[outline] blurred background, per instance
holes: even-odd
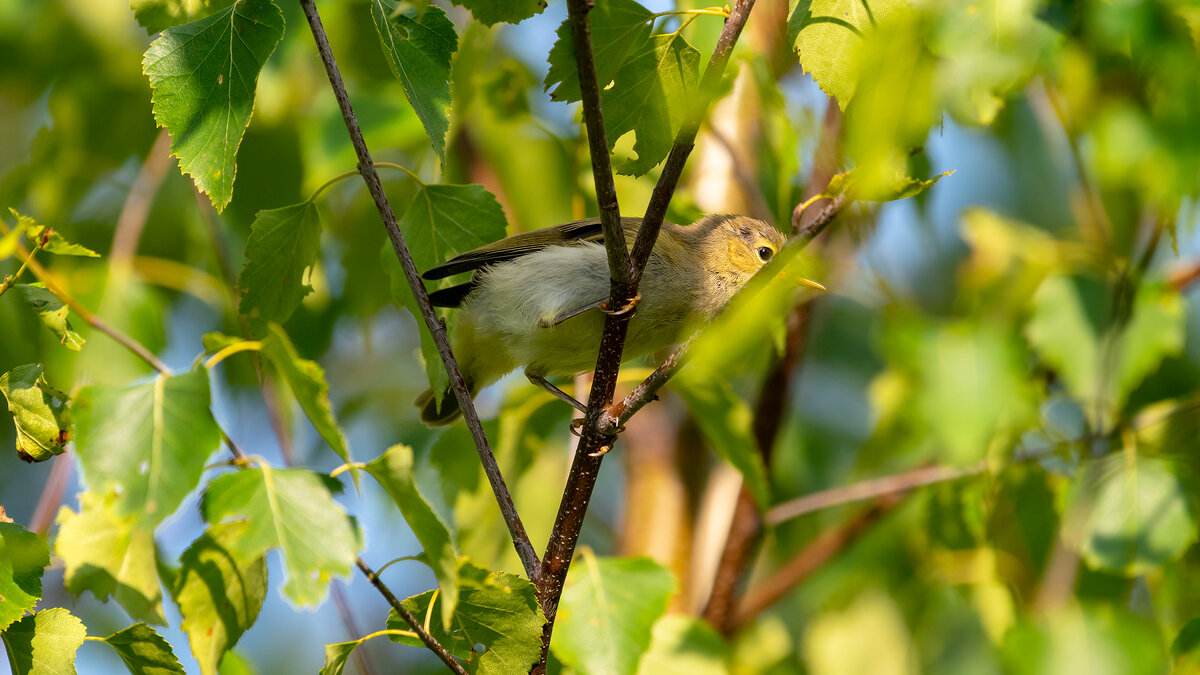
[[[830,292],[798,296],[731,373],[728,405],[754,416],[774,505],[819,492],[829,504],[769,511],[764,532],[752,527],[736,585],[744,612],[728,620],[728,673],[1187,673],[1199,610],[1195,464],[1200,354],[1198,209],[1200,90],[1196,41],[1200,10],[1183,0],[923,2],[906,22],[883,23],[881,46],[861,53],[858,92],[844,113],[798,64],[793,8],[782,0],[759,0],[730,70],[730,85],[705,128],[667,220],[688,223],[706,211],[761,216],[789,233],[827,202],[795,215],[794,207],[847,167],[884,165],[917,178],[955,172],[915,198],[851,205],[808,250],[810,271]],[[285,2],[286,36],[260,76],[254,115],[241,146],[233,200],[221,215],[180,174],[164,131],[155,128],[141,58],[151,39],[121,2],[0,0],[0,201],[103,254],[103,258],[44,260],[85,307],[137,338],[176,370],[190,367],[207,331],[238,334],[233,286],[255,212],[299,202],[326,179],[355,167],[353,152],[298,5]],[[319,7],[374,158],[404,164],[430,182],[481,183],[498,196],[512,234],[596,214],[578,106],[552,102],[542,87],[555,30],[567,13],[561,0],[519,25],[482,26],[448,5],[460,35],[446,163],[442,168],[381,51],[365,0],[338,0]],[[424,491],[456,523],[460,550],[491,569],[520,570],[464,427],[434,432],[418,423],[411,402],[426,386],[415,321],[390,298],[384,229],[359,180],[335,184],[318,202],[325,234],[310,293],[285,327],[302,355],[321,363],[355,458],[365,462],[399,441],[415,447]],[[723,440],[692,416],[704,408],[669,390],[634,420],[604,467],[581,542],[602,555],[650,555],[676,573],[674,612],[699,614],[708,602],[739,499],[741,474],[717,455]],[[573,448],[569,410],[516,377],[484,391],[479,407],[534,545],[544,547]],[[270,556],[272,586],[260,618],[235,649],[253,673],[315,672],[325,645],[378,629],[388,606],[361,576],[350,577],[315,611],[297,610],[279,594],[280,563]],[[273,462],[330,471],[340,463],[275,381],[261,387],[248,360],[234,358],[213,376],[216,418],[244,449]],[[44,362],[50,382],[123,384],[149,375],[146,366],[83,325],[84,351],[66,352],[17,297],[0,298],[0,373],[23,363]],[[2,423],[0,439],[0,502],[16,522],[53,533],[53,514],[82,488],[70,453],[34,466],[17,460],[12,425]],[[421,550],[385,493],[368,480],[339,499],[366,532],[364,559],[375,565]],[[42,607],[71,607],[95,636],[131,623],[118,605],[64,594],[59,565],[48,574]],[[425,651],[373,640],[361,648],[376,672],[438,672],[441,666]],[[194,497],[156,532],[161,557],[173,562],[203,528]],[[384,576],[401,598],[434,587],[433,574],[416,562],[400,562]],[[617,177],[623,215],[640,215],[654,185],[651,177]],[[89,642],[78,653],[81,673],[125,672],[110,648]],[[707,61],[722,20],[700,16],[684,33]],[[190,673],[196,666],[168,599],[166,636]],[[397,211],[406,207],[417,185],[389,171],[384,184]],[[900,475],[864,500],[824,491]],[[828,555],[790,579],[772,576],[821,544]],[[763,581],[783,584],[760,606],[746,606]],[[653,365],[634,363],[622,375],[629,388]],[[801,4],[818,16],[838,9],[833,1]],[[932,485],[896,490],[930,475]],[[652,12],[678,8],[655,0]]]

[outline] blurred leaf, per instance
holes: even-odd
[[[1180,354],[1183,348],[1185,333],[1184,300],[1178,292],[1166,284],[1151,284],[1143,283],[1138,289],[1132,317],[1121,338],[1121,358],[1116,381],[1116,397],[1118,402],[1123,402],[1131,391],[1149,375],[1155,371],[1166,357]]]
[[[13,231],[24,229],[27,237],[31,243],[36,242],[42,237],[44,233],[48,233],[48,240],[42,250],[59,255],[64,255],[99,258],[99,254],[81,245],[68,242],[60,233],[55,230],[46,228],[31,217],[23,215],[10,207],[10,211],[18,220],[18,227]],[[0,255],[0,260],[5,256]]]
[[[89,488],[98,493],[117,490],[115,505],[118,515],[135,515],[144,526],[153,527],[175,511],[186,495],[197,487],[207,459],[220,445],[220,432],[211,414],[208,372],[202,370],[171,376],[161,375],[146,383],[124,387],[97,385],[85,387],[79,392],[72,409],[76,424],[75,448]]]
[[[1100,611],[1068,605],[1044,617],[1030,618],[1021,622],[1004,636],[1003,651],[1008,672],[1018,675],[1059,675],[1063,673],[1087,673],[1091,675],[1149,675],[1167,672],[1162,640],[1155,630],[1144,622],[1119,611]]]
[[[639,44],[613,77],[613,86],[601,91],[601,102],[611,151],[619,139],[631,130],[637,137],[633,147],[637,159],[617,161],[616,170],[622,174],[636,176],[645,174],[668,155],[688,108],[690,98],[697,88],[700,53],[678,33],[652,36],[648,42]]]
[[[138,623],[99,640],[109,644],[116,651],[132,675],[168,675],[172,674],[187,675],[174,654],[169,643],[152,628],[144,623]]]
[[[236,170],[236,154],[252,112],[258,74],[282,38],[284,27],[283,13],[271,0],[239,0],[234,5],[199,21],[165,29],[144,54],[143,69],[153,89],[152,108],[157,125],[167,128],[172,138],[172,154],[178,157],[181,170],[193,177],[197,187],[208,195],[219,213],[231,200]]]
[[[484,24],[490,26],[500,22],[516,24],[543,11],[547,5],[546,0],[452,0],[453,4],[463,7],[470,11],[474,18]]]
[[[955,172],[951,170],[938,174],[929,179],[917,179],[901,173],[895,175],[894,180],[888,183],[876,186],[869,192],[862,190],[857,180],[856,168],[836,174],[831,178],[823,191],[808,201],[814,201],[821,198],[834,198],[847,193],[851,200],[884,202],[900,200],[915,196],[929,189],[943,178]]]
[[[262,352],[273,364],[287,384],[311,423],[321,436],[345,463],[352,463],[352,459],[342,431],[334,415],[329,396],[329,389],[323,370],[316,362],[301,358],[285,332],[277,323],[268,325],[268,337],[263,342]],[[351,474],[357,486],[357,472],[352,470]]]
[[[1026,334],[1033,347],[1040,352],[1043,359],[1058,372],[1074,395],[1085,401],[1093,401],[1098,393],[1099,344],[1082,301],[1068,277],[1057,276],[1046,279],[1037,290],[1033,299],[1033,313],[1026,327]]]
[[[685,367],[675,378],[673,388],[685,401],[694,419],[699,426],[712,449],[741,472],[744,482],[761,508],[767,508],[772,502],[765,466],[754,435],[753,424],[754,413],[746,402],[732,390],[726,381]]]
[[[173,585],[172,593],[182,616],[181,630],[188,633],[191,648],[203,675],[215,675],[223,657],[238,641],[242,634],[254,624],[266,595],[268,577],[265,559],[261,555],[242,558],[231,548],[231,542],[241,537],[250,526],[248,522],[233,522],[209,527],[180,557],[180,569]]]
[[[556,656],[566,665],[585,675],[590,673],[618,675],[636,673],[641,656],[650,646],[653,626],[664,613],[669,599],[676,592],[676,582],[670,571],[648,558],[598,558],[588,549],[582,549],[568,576],[558,612],[552,648]]]
[[[1175,675],[1193,675],[1200,671],[1200,618],[1194,618],[1186,623],[1172,642],[1170,648],[1170,655],[1172,662],[1171,672]]]
[[[810,623],[804,635],[804,659],[811,675],[901,675],[914,672],[910,665],[912,658],[912,645],[907,625],[892,599],[878,589],[863,592],[847,607],[841,611],[823,612]]]
[[[492,194],[480,185],[463,185],[423,184],[399,222],[418,271],[426,270],[457,255],[505,237],[507,223],[503,210]],[[432,338],[425,329],[421,314],[401,267],[388,243],[381,252],[383,263],[389,274],[392,296],[396,302],[410,311],[419,325],[422,353],[432,390],[439,400],[449,381]],[[451,334],[455,317],[452,312],[446,323]]]
[[[65,564],[65,585],[68,592],[77,595],[88,589],[101,601],[112,595],[131,617],[159,625],[166,625],[161,609],[161,594],[156,567],[156,552],[152,530],[138,527],[136,516],[120,516],[114,506],[115,496],[102,497],[90,491],[79,494],[80,509],[78,513],[65,506],[61,508],[56,518],[59,528],[55,543],[55,551]]]
[[[146,29],[148,34],[154,34],[172,26],[195,21],[229,5],[235,0],[130,0],[130,6],[134,13],[135,20]]]
[[[652,13],[634,0],[611,0],[596,5],[588,14],[598,84],[602,91],[613,81],[631,53],[642,48],[648,41],[652,26]],[[579,101],[581,96],[573,41],[569,19],[564,21],[557,30],[557,39],[550,52],[548,62],[550,67],[545,79],[544,89],[551,92],[551,100],[569,102]]]
[[[0,376],[0,392],[8,402],[8,410],[12,413],[16,430],[16,449],[19,456],[27,461],[43,461],[62,453],[70,434],[70,413],[67,395],[50,387],[43,376],[44,367],[40,364],[27,364],[16,368]]]
[[[237,310],[249,320],[251,334],[257,337],[265,333],[269,322],[284,323],[292,314],[305,296],[314,289],[305,282],[306,274],[315,264],[320,251],[321,223],[316,205],[311,202],[257,212],[245,250],[245,264],[238,278],[238,287],[243,293]]]
[[[64,608],[52,608],[25,617],[0,634],[6,647],[13,675],[63,675],[76,673],[75,664],[76,653],[86,638],[86,629],[81,621]]]
[[[18,221],[17,225],[13,227],[6,233],[0,236],[0,261],[4,260],[13,255],[16,251],[24,231],[24,226]]]
[[[441,615],[444,629],[449,631],[458,597],[458,559],[450,530],[440,519],[420,491],[415,481],[413,453],[410,447],[403,445],[394,445],[382,455],[366,465],[366,470],[385,488],[424,550],[424,560],[434,572],[441,594]]]
[[[79,334],[74,331],[68,319],[70,309],[59,298],[48,290],[42,282],[31,284],[16,284],[15,288],[20,292],[23,298],[37,314],[42,323],[59,338],[60,343],[72,351],[80,351],[85,341]]]
[[[638,675],[728,675],[730,651],[723,638],[706,622],[698,618],[674,614],[668,614],[661,617],[654,625],[649,650],[642,656],[637,671]]]
[[[908,8],[908,4],[902,0],[799,0],[792,12],[787,23],[788,37],[804,71],[811,74],[822,90],[837,101],[843,111],[855,93],[858,81],[857,50],[867,35],[871,34],[876,26],[894,13]]]
[[[357,527],[333,499],[333,493],[341,491],[341,484],[327,476],[302,469],[277,470],[260,463],[256,468],[245,469],[218,477],[210,484],[201,501],[201,510],[207,522],[215,524],[231,519],[245,518],[250,525],[243,531],[230,536],[225,545],[243,560],[256,558],[272,547],[282,552],[288,577],[282,591],[298,605],[316,606],[323,598],[331,575],[349,575],[362,542]]]
[[[50,562],[48,545],[43,538],[12,522],[0,522],[0,631],[6,630],[11,624],[33,608],[42,596],[42,577]]]
[[[431,141],[436,154],[445,162],[445,136],[449,125],[447,112],[451,102],[450,87],[450,67],[452,56],[457,48],[458,38],[453,25],[442,9],[431,5],[421,10],[389,0],[371,0],[371,13],[390,66],[403,85],[408,101],[420,119]]]
[[[1182,555],[1197,538],[1197,522],[1191,511],[1189,492],[1164,459],[1132,455],[1127,451],[1092,461],[1073,486],[1070,510],[1064,527],[1090,566],[1113,573],[1133,576],[1147,573]]]
[[[460,593],[450,630],[445,630],[436,622],[426,624],[430,632],[450,653],[471,663],[470,672],[480,675],[504,675],[528,672],[540,659],[541,635],[544,618],[532,582],[512,574],[488,571],[464,560],[459,569]],[[441,602],[441,594],[433,590],[403,600],[403,606],[416,617],[423,618],[430,615],[429,601]],[[388,615],[387,628],[409,631],[411,627],[392,610]],[[392,641],[423,647],[419,640],[405,636],[391,635]],[[477,645],[484,647],[482,653],[476,650]]]

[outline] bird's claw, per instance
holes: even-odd
[[[618,317],[631,317],[635,311],[641,300],[640,294],[636,294],[626,305],[618,309],[614,310],[609,307],[608,301],[606,301],[599,306],[600,311],[611,316]]]

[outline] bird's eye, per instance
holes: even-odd
[[[770,247],[762,246],[757,249],[757,254],[761,261],[766,262],[770,260],[773,255],[774,251]]]

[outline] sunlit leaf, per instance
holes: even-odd
[[[0,235],[0,261],[4,260],[13,255],[21,241],[21,236],[24,232],[24,226],[18,222],[18,225],[13,227],[6,233]]]
[[[646,44],[651,32],[651,12],[633,0],[612,0],[597,4],[588,14],[597,78],[601,91],[614,80],[632,52]],[[551,100],[568,102],[579,101],[581,95],[573,40],[569,21],[564,20],[557,30],[557,39],[550,52],[548,60],[550,67],[545,79],[545,90],[551,91]]]
[[[428,563],[434,572],[440,590],[441,614],[444,629],[449,630],[459,594],[457,573],[458,559],[451,533],[448,528],[436,514],[416,484],[412,449],[404,445],[397,445],[388,449],[383,455],[366,465],[366,470],[385,488],[424,550],[424,561]]]
[[[37,314],[42,323],[59,338],[60,343],[72,351],[80,351],[85,341],[79,334],[74,331],[68,318],[70,310],[58,297],[46,289],[45,285],[41,282],[32,284],[17,284],[15,288],[29,305]]]
[[[1149,675],[1167,672],[1164,644],[1157,630],[1143,619],[1131,616],[1115,607],[1097,611],[1084,607],[1069,605],[1052,612],[1049,616],[1035,615],[1019,623],[1004,636],[1002,655],[1006,666],[1005,671],[1020,675],[1058,675],[1062,673],[1086,672],[1090,675]]]
[[[632,131],[637,136],[633,148],[637,159],[616,162],[618,173],[635,176],[644,174],[667,157],[697,86],[700,55],[680,34],[655,35],[635,49],[613,77],[613,86],[600,92],[610,150],[623,135]]]
[[[159,625],[165,625],[161,607],[161,594],[156,567],[156,551],[152,530],[137,527],[137,515],[123,516],[117,514],[112,496],[104,498],[90,492],[79,494],[80,509],[78,513],[65,506],[60,509],[56,519],[59,528],[55,543],[55,551],[65,564],[65,584],[68,592],[77,595],[88,589],[99,599],[115,598],[131,617]]]
[[[233,4],[234,0],[130,0],[130,7],[133,11],[135,20],[146,29],[149,35],[173,26],[194,21]]]
[[[909,5],[903,0],[799,0],[788,20],[788,35],[804,71],[811,74],[823,91],[834,98],[843,110],[854,95],[858,81],[857,51],[867,34],[896,11],[906,9]]]
[[[16,431],[16,448],[19,456],[28,461],[43,461],[63,452],[65,444],[70,436],[70,414],[67,395],[49,386],[43,375],[44,367],[40,364],[27,364],[16,368],[0,376],[0,392],[8,402],[8,411],[12,413]]]
[[[475,19],[489,26],[502,22],[515,24],[543,11],[547,5],[547,0],[452,0],[453,4],[463,7],[469,10]]]
[[[641,658],[637,671],[637,675],[727,675],[731,672],[728,666],[730,651],[724,639],[706,622],[698,618],[675,614],[666,614],[654,624],[649,650]]]
[[[422,185],[398,223],[405,237],[418,270],[424,271],[457,255],[505,237],[507,222],[503,210],[492,194],[480,185],[436,185]],[[435,395],[440,397],[449,380],[432,339],[424,328],[420,312],[398,261],[389,243],[382,252],[382,260],[389,274],[392,296],[397,303],[409,309],[420,327],[422,353],[430,383]],[[455,318],[453,311],[447,318],[448,327],[452,328]]]
[[[344,576],[350,573],[361,543],[357,528],[345,512],[333,499],[333,493],[341,490],[341,484],[327,476],[302,469],[276,470],[264,465],[220,476],[210,484],[201,501],[201,509],[207,521],[214,524],[233,519],[245,519],[250,526],[230,537],[226,544],[241,559],[252,559],[275,547],[281,551],[288,576],[283,592],[298,605],[317,605],[324,597],[330,578],[334,575]]]
[[[809,624],[804,634],[803,655],[808,671],[814,675],[908,675],[915,672],[909,666],[908,657],[913,647],[907,626],[896,604],[882,591],[868,589],[842,610],[823,612]]]
[[[81,621],[64,608],[51,608],[25,617],[0,634],[6,647],[13,675],[64,675],[76,673],[75,664],[76,653],[86,637],[86,629]]]
[[[444,630],[438,621],[428,625],[431,634],[455,656],[472,662],[471,672],[481,675],[502,675],[527,672],[540,658],[541,634],[544,618],[532,582],[512,574],[488,571],[464,560],[459,570],[460,594],[450,629]],[[436,604],[441,602],[440,592],[434,599],[434,590],[403,600],[403,606],[417,617],[424,618],[429,614],[431,599]],[[412,630],[393,610],[388,617],[388,629]],[[392,641],[421,646],[420,641],[407,636],[391,635]],[[477,646],[483,646],[482,654],[477,651]]]
[[[143,623],[139,623],[100,639],[116,651],[132,675],[170,675],[174,674],[185,675],[185,671],[179,663],[172,650],[170,644],[151,627]]]
[[[684,368],[676,377],[674,389],[681,395],[712,449],[741,472],[746,485],[762,509],[771,504],[770,489],[762,456],[758,448],[753,429],[754,414],[749,405],[730,388],[727,382],[695,369]]]
[[[670,571],[648,558],[598,558],[588,549],[580,552],[568,576],[558,612],[552,647],[559,660],[583,674],[635,673],[642,654],[650,647],[653,625],[665,611],[670,597],[676,591],[676,582]]]
[[[150,46],[143,58],[143,69],[153,89],[152,108],[156,122],[171,132],[172,152],[178,158],[182,171],[192,176],[198,188],[207,194],[219,212],[231,201],[236,169],[236,155],[252,112],[258,74],[282,38],[284,27],[283,13],[271,0],[239,0],[233,5],[199,21],[166,29]]]
[[[23,215],[10,207],[10,211],[18,220],[17,230],[24,229],[27,237],[31,244],[39,241],[45,235],[46,241],[42,249],[47,252],[62,255],[85,257],[100,257],[99,254],[81,245],[69,242],[56,230],[45,227],[31,217]]]
[[[265,560],[261,555],[243,558],[230,546],[230,542],[242,536],[249,525],[246,521],[213,525],[180,556],[180,566],[172,593],[183,617],[181,629],[188,633],[192,651],[204,675],[215,675],[223,656],[237,643],[241,636],[256,620],[267,591],[267,569]]]
[[[1068,538],[1078,546],[1085,560],[1095,568],[1118,574],[1135,575],[1144,574],[1182,555],[1197,538],[1197,521],[1191,510],[1190,497],[1187,489],[1165,460],[1148,457],[1135,457],[1125,453],[1117,453],[1106,458],[1093,461],[1080,473],[1072,492],[1072,505],[1065,524]]]
[[[210,411],[210,391],[207,371],[200,370],[172,376],[161,375],[148,382],[126,387],[95,385],[83,388],[78,395],[72,409],[76,424],[76,451],[90,490],[100,493],[113,489],[118,491],[115,505],[119,514],[135,516],[147,526],[155,525],[174,512],[186,495],[198,485],[206,460],[220,444],[220,433]]]
[[[342,675],[354,650],[364,642],[365,638],[346,642],[329,644],[325,645],[325,660],[318,675]]]
[[[400,79],[410,104],[421,121],[432,143],[435,153],[445,161],[445,137],[449,124],[447,111],[451,103],[450,88],[450,67],[452,55],[456,51],[458,38],[453,25],[442,9],[431,5],[420,11],[412,6],[404,6],[391,0],[371,0],[371,13],[389,64],[394,74]]]
[[[0,631],[5,630],[11,624],[33,608],[42,595],[42,575],[50,563],[48,545],[44,539],[12,522],[0,522]]]
[[[304,296],[312,291],[312,287],[305,283],[306,274],[316,262],[320,249],[321,222],[315,203],[305,202],[299,204],[258,212],[252,225],[245,252],[246,263],[239,276],[238,285],[243,294],[237,310],[249,320],[251,333],[255,336],[263,335],[269,322],[284,323],[299,305]]]

